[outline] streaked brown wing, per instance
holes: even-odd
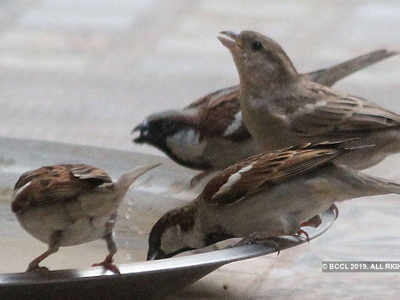
[[[310,143],[285,149],[253,156],[245,160],[226,169],[216,176],[207,184],[200,197],[208,204],[213,205],[230,205],[260,191],[261,188],[268,188],[268,185],[273,185],[287,180],[294,176],[306,173],[331,161],[339,155],[347,150],[341,147],[344,141],[337,142],[327,142],[315,144]]]
[[[292,129],[301,135],[310,137],[315,136],[339,136],[343,133],[357,132],[367,130],[374,130],[396,126],[400,126],[400,115],[385,109],[373,103],[371,103],[361,98],[351,96],[341,97],[328,93],[323,90],[318,90],[320,100],[311,101],[299,108],[290,117],[290,124]]]
[[[236,85],[216,92],[207,96],[208,101],[203,101],[201,106],[198,106],[200,116],[199,129],[202,136],[207,136],[212,137],[216,136],[225,138],[234,141],[239,141],[245,139],[250,138],[250,134],[241,119],[239,95],[239,90]]]
[[[14,199],[12,205],[13,212],[22,212],[30,207],[48,205],[58,201],[63,201],[71,199],[104,183],[111,183],[112,180],[105,171],[85,164],[67,164],[63,165],[47,166],[32,171],[29,171],[21,175],[14,188]]]
[[[112,180],[108,174],[103,170],[98,168],[83,164],[79,164],[77,165],[71,165],[70,170],[70,171],[75,178],[88,182],[89,182],[95,185],[100,185],[104,183],[110,183],[113,181]]]

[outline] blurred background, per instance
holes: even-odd
[[[400,50],[400,4],[399,0],[373,1],[330,1],[306,0],[256,1],[208,0],[191,1],[131,0],[110,1],[102,0],[60,0],[56,1],[2,0],[0,7],[0,136],[93,145],[162,155],[156,149],[131,144],[130,130],[150,113],[166,109],[179,108],[214,90],[238,83],[238,79],[230,53],[215,39],[219,31],[251,29],[267,34],[279,42],[287,52],[301,73],[328,66],[379,48]],[[356,201],[341,206],[341,216],[329,234],[310,244],[284,252],[278,257],[260,258],[228,266],[214,273],[187,290],[175,299],[265,299],[269,298],[296,299],[300,298],[317,299],[326,298],[373,299],[380,295],[395,299],[400,291],[396,274],[321,274],[320,259],[352,258],[367,259],[400,259],[399,242],[396,233],[399,224],[394,209],[397,197],[388,197],[384,204],[371,200],[361,214],[357,207],[365,204]],[[394,57],[340,81],[335,88],[365,97],[400,113],[400,58]],[[387,177],[400,177],[400,171],[392,166],[400,161],[394,156],[370,172]],[[367,227],[373,233],[356,236],[356,232]],[[371,220],[377,220],[378,227],[370,226]],[[383,233],[386,237],[383,244],[380,239]]]

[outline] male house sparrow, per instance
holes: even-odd
[[[39,263],[50,255],[58,251],[59,247],[76,245],[96,240],[101,238],[105,239],[109,253],[104,261],[93,266],[100,266],[119,274],[118,268],[113,264],[113,256],[118,251],[113,236],[113,230],[117,215],[117,210],[121,201],[131,185],[138,177],[160,164],[155,164],[137,168],[120,176],[117,182],[113,182],[110,176],[101,169],[83,164],[65,164],[44,167],[23,173],[15,185],[11,207],[22,227],[34,237],[48,245],[48,250],[36,258],[29,264],[27,271],[40,269]]]
[[[301,227],[310,225],[309,221],[330,207],[334,202],[347,200],[360,197],[392,193],[400,194],[400,185],[363,174],[350,168],[332,163],[334,159],[349,152],[361,150],[357,148],[346,148],[346,141],[310,143],[255,155],[233,165],[223,170],[207,183],[203,191],[196,199],[186,206],[169,211],[153,226],[149,238],[148,259],[159,259],[173,256],[184,251],[202,248],[228,238],[241,237],[250,242],[262,240],[281,235],[290,235],[302,232]]]
[[[226,37],[219,37],[221,43],[230,50],[239,73],[241,94],[240,103],[244,122],[255,141],[259,151],[268,151],[295,144],[311,141],[334,140],[355,137],[360,137],[360,144],[372,144],[376,146],[349,153],[340,157],[339,161],[354,168],[363,169],[378,163],[388,155],[400,151],[400,115],[361,98],[336,92],[326,86],[313,82],[306,77],[298,73],[287,55],[275,41],[259,33],[248,31],[243,31],[239,34],[228,32],[221,32]]]
[[[139,135],[134,139],[134,143],[145,143],[156,147],[176,162],[186,167],[206,171],[195,179],[199,179],[210,171],[221,169],[258,152],[250,135],[242,120],[239,99],[241,86],[237,85],[216,91],[197,100],[182,110],[166,111],[150,115],[140,124],[134,128],[133,132],[139,131]],[[396,52],[384,50],[377,50],[328,68],[301,75],[312,81],[326,85],[332,85],[337,81],[357,71],[396,54]]]

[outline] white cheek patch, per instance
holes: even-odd
[[[203,237],[204,237],[204,234],[195,228],[194,230],[191,230],[182,234],[182,238],[184,245],[191,248],[196,249],[204,247],[205,245]]]
[[[31,185],[31,181],[30,181],[24,185],[23,186],[19,188],[14,191],[14,198],[18,196],[21,192]]]
[[[228,178],[227,182],[220,187],[218,191],[214,196],[215,197],[229,191],[241,178],[243,173],[247,172],[252,169],[253,165],[251,164],[241,169],[237,172],[233,174]]]
[[[233,122],[228,126],[224,133],[224,136],[228,136],[232,134],[241,127],[242,123],[242,115],[241,111],[240,111],[235,114],[235,118]]]
[[[187,231],[182,231],[180,225],[175,225],[177,226],[172,226],[165,231],[162,236],[161,243],[161,249],[166,253],[172,253],[177,251],[183,248],[187,248],[187,247],[195,249],[205,247],[204,239],[204,235],[201,231],[198,226],[195,225],[193,228]]]
[[[198,145],[199,143],[199,134],[193,129],[188,129],[184,130],[181,130],[172,136],[168,138],[168,141],[177,145]]]
[[[200,135],[197,130],[193,129],[187,129],[185,130],[181,130],[172,136],[167,138],[167,146],[171,149],[174,154],[184,160],[193,160],[202,155],[204,151],[207,144],[205,140],[200,143]]]

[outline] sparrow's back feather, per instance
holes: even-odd
[[[309,143],[271,152],[255,155],[224,170],[213,178],[206,186],[203,192],[199,197],[206,203],[210,205],[221,205],[232,204],[258,192],[262,187],[263,191],[269,185],[274,185],[285,181],[295,176],[307,173],[330,162],[341,154],[353,150],[344,146],[349,140],[342,141],[325,142],[313,144]]]
[[[89,191],[105,183],[112,183],[112,179],[104,170],[84,164],[66,164],[61,165],[42,167],[32,171],[27,172],[21,175],[14,188],[14,198],[12,204],[12,211],[16,213],[22,213],[31,207],[49,205],[57,201],[67,201],[87,191]]]
[[[295,96],[301,100],[296,102],[296,107],[294,112],[288,115],[289,122],[292,130],[306,136],[315,136],[326,135],[333,136],[352,131],[356,136],[358,131],[373,130],[400,126],[400,115],[383,108],[378,105],[356,96],[343,96],[326,87],[311,82],[307,82],[307,89],[303,90],[301,95]]]

